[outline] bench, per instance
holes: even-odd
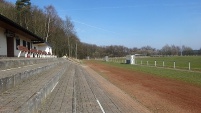
[[[29,51],[28,48],[20,45],[17,46],[17,47],[20,52],[18,53],[18,57],[20,57],[21,53],[24,52],[25,54],[25,56],[26,58]]]
[[[33,53],[37,53],[37,50],[35,49],[30,49],[30,52]]]
[[[35,49],[30,49],[30,55],[31,53],[30,57],[35,57],[36,53],[37,55],[37,50]]]
[[[47,52],[45,51],[42,52],[43,55],[47,55]]]
[[[51,54],[49,51],[48,53],[45,51],[34,49],[32,49],[28,50],[28,48],[20,45],[17,46],[19,51],[21,52],[18,53],[18,57],[19,57],[22,55],[20,54],[24,52],[25,54],[26,59],[27,57],[34,57],[35,54],[36,56],[36,57],[40,58],[44,58],[49,56],[50,58]],[[30,52],[30,56],[29,55]]]

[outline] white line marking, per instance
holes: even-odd
[[[22,67],[17,67],[20,68]]]
[[[8,69],[6,70],[10,70],[12,69]]]
[[[51,91],[52,92],[55,88],[57,86],[58,82],[56,84]]]
[[[97,103],[98,103],[103,113],[105,113],[105,112],[98,99],[97,98]]]
[[[0,70],[3,71],[7,71],[5,70]]]

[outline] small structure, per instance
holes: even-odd
[[[105,62],[108,62],[109,60],[108,56],[105,56],[104,59]]]
[[[88,56],[85,58],[88,60],[90,60],[90,57]]]
[[[126,64],[135,64],[135,55],[127,55],[126,58]]]
[[[47,57],[51,57],[52,53],[52,48],[49,43],[45,42],[43,43],[39,43],[33,42],[33,45],[35,49],[43,51],[42,52],[42,57],[41,55],[42,58]]]

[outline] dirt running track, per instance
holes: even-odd
[[[138,101],[145,106],[151,111],[155,113],[201,113],[201,87],[196,86],[186,83],[174,80],[167,79],[158,77],[148,74],[143,73],[120,68],[107,65],[98,63],[94,61],[87,61],[86,64],[93,69],[99,73],[109,81],[124,91],[132,97],[133,97],[133,99]]]

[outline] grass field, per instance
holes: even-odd
[[[102,64],[113,66],[130,70],[139,71],[145,73],[151,74],[157,76],[173,79],[187,82],[188,83],[195,84],[199,86],[201,86],[201,72],[197,72],[185,70],[179,70],[167,68],[159,68],[147,66],[139,65],[132,65],[120,63],[110,62],[96,61],[92,61],[98,63],[104,63]],[[177,61],[182,62],[190,61],[195,63],[194,66],[200,70],[201,65],[200,60],[201,62],[200,57],[165,57],[161,58],[157,58],[158,61],[163,61],[163,60],[168,62]],[[145,61],[149,60],[151,64],[151,61],[153,61],[153,64],[156,58],[137,58],[137,60],[142,61],[140,60]],[[181,66],[185,67],[184,64],[181,63],[180,66],[183,67]]]
[[[164,67],[173,68],[174,66],[174,61],[175,63],[175,67],[178,69],[183,69],[188,70],[189,68],[189,61],[190,63],[190,69],[193,70],[201,71],[201,56],[174,56],[172,57],[143,57],[139,58],[141,57],[136,57],[135,62],[139,65],[147,65],[147,60],[148,62],[148,66],[155,66],[155,60],[156,62],[156,66],[159,67],[163,67],[163,61],[164,63]],[[116,58],[117,61],[121,61],[121,62],[126,59],[124,58]],[[114,59],[113,57],[113,61],[115,61]],[[110,61],[112,61],[111,59]]]

